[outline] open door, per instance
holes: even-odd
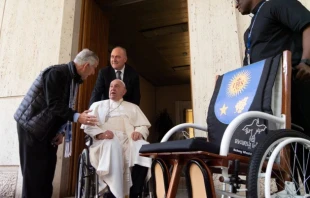
[[[79,49],[80,52],[83,48],[88,48],[96,53],[99,57],[99,64],[97,69],[95,75],[88,77],[87,79],[80,87],[78,95],[77,111],[81,112],[88,109],[89,101],[94,85],[96,81],[99,69],[105,66],[108,60],[108,41],[109,25],[109,21],[107,17],[99,7],[97,3],[93,0],[82,0],[81,16],[80,21]],[[76,174],[78,167],[78,157],[85,145],[84,142],[85,133],[80,128],[80,124],[76,124],[72,127],[74,132],[72,145],[74,150],[70,159],[69,175],[68,186],[68,195],[74,195],[76,179]]]

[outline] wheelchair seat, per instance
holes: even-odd
[[[154,143],[147,146],[148,147],[145,146],[140,149],[140,153],[155,152],[159,153],[164,152],[175,152],[196,151],[207,151],[213,153],[219,153],[221,147],[217,144],[212,143],[207,141],[207,138],[201,137],[195,137],[190,139],[171,141],[159,143]]]

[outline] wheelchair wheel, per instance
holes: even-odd
[[[151,170],[152,174],[151,181],[152,181],[153,191],[154,197],[166,197],[166,196],[168,189],[170,177],[170,174],[165,162],[160,159],[155,159],[152,164]]]
[[[90,173],[89,178],[90,178],[89,181],[89,197],[93,198],[97,198],[98,197],[98,193],[99,189],[98,191],[99,185],[98,180],[98,176],[96,172],[95,168],[93,168],[90,164],[89,169],[89,175]]]
[[[310,145],[302,144],[298,142],[291,142],[282,147],[282,150],[285,146],[285,150],[274,153],[274,149],[282,142],[290,138],[301,138],[305,140],[310,140],[310,138],[304,134],[293,130],[279,130],[277,131],[271,132],[264,142],[259,145],[254,151],[250,161],[246,183],[247,191],[246,195],[250,198],[265,197],[265,188],[271,188],[267,196],[267,197],[271,195],[274,197],[305,197],[309,196],[310,172],[310,168],[308,168],[308,164],[310,161],[309,149]],[[275,155],[277,156],[274,160],[270,162],[271,175],[267,177],[266,173],[267,163],[271,155]]]
[[[210,170],[207,166],[205,166],[204,162],[198,159],[191,159],[186,166],[185,174],[186,176],[186,184],[188,193],[188,197],[194,198],[205,197],[216,197],[214,189],[213,178],[212,174]]]
[[[85,148],[81,154],[80,153],[79,159],[79,163],[78,174],[77,178],[78,180],[76,184],[76,188],[75,197],[78,198],[89,198],[90,188],[90,179],[89,175],[90,175],[88,166],[89,167],[90,166],[88,157],[88,152]]]

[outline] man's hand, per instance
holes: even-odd
[[[93,115],[89,115],[87,114],[93,110],[86,110],[82,113],[81,113],[78,119],[78,122],[82,124],[87,125],[95,126],[98,122],[97,117]]]
[[[140,132],[134,132],[131,134],[131,138],[135,141],[142,139],[143,136],[142,135]]]
[[[303,81],[309,81],[310,79],[310,66],[309,66],[304,63],[300,63],[300,64],[296,66],[296,69],[298,69],[296,76],[297,79]]]
[[[113,139],[114,135],[112,131],[108,130],[103,133],[99,133],[101,134],[96,135],[96,139],[100,140],[107,139]]]
[[[63,135],[64,134],[60,133],[58,134],[54,137],[52,141],[52,145],[57,146],[61,144],[62,144],[63,140]]]

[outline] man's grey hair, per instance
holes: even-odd
[[[93,66],[99,62],[99,58],[98,58],[97,54],[90,50],[85,48],[86,49],[84,49],[76,55],[76,56],[74,60],[74,62],[78,64],[79,65],[85,65],[83,64],[88,63],[92,66]]]

